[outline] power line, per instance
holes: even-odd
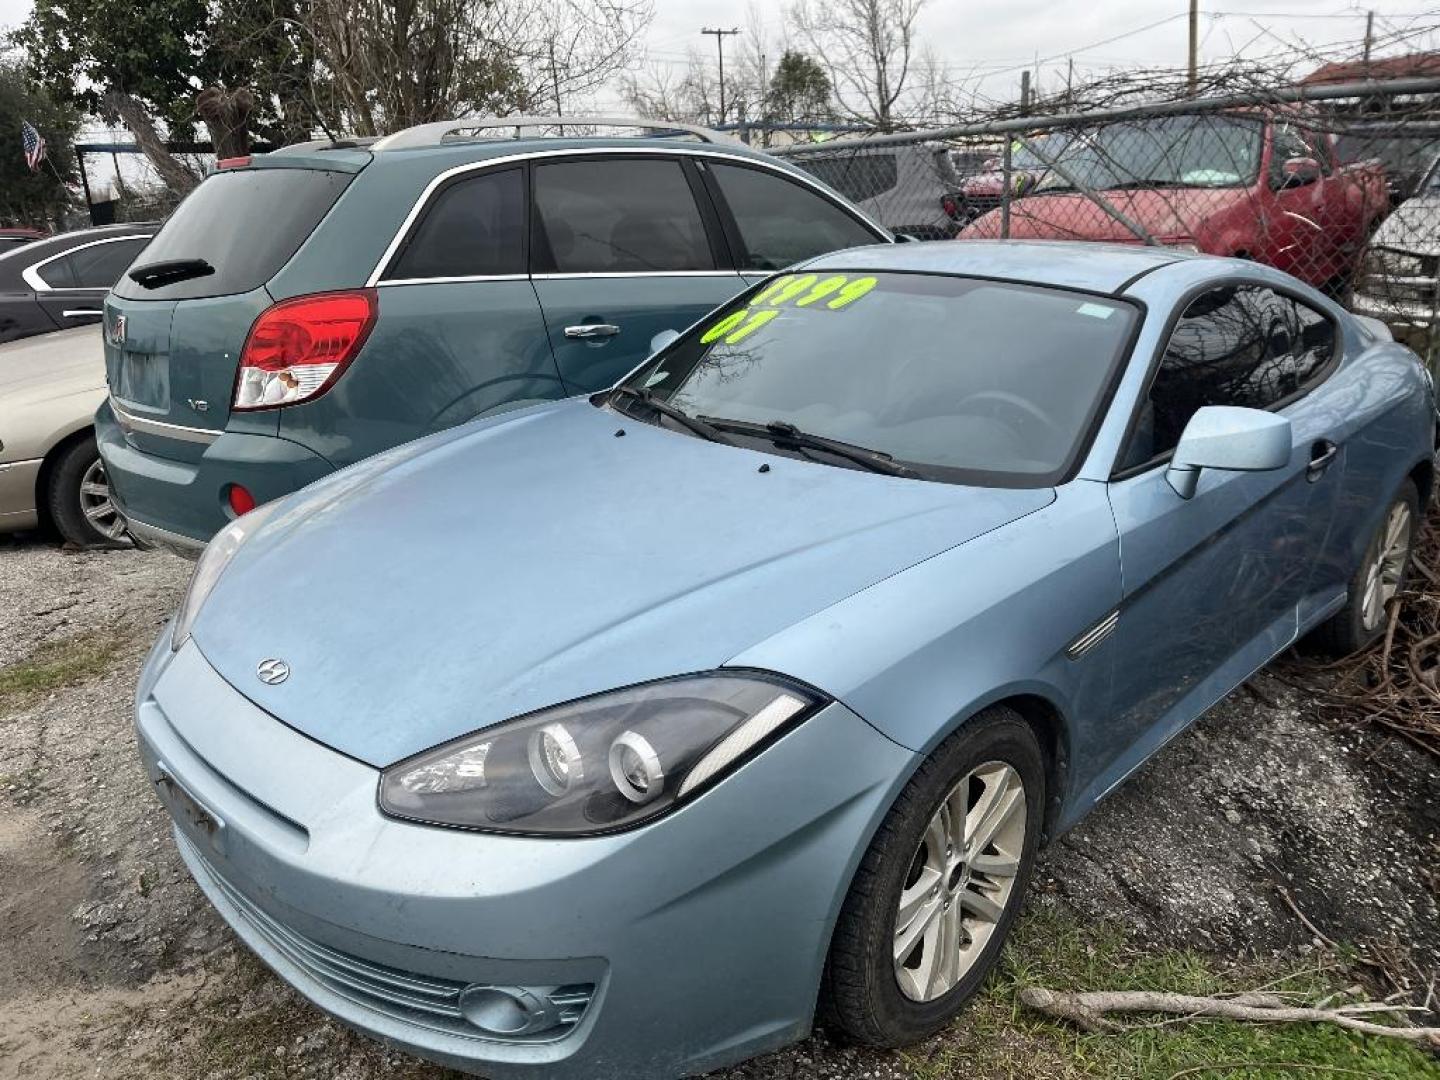
[[[723,40],[727,36],[736,36],[742,32],[738,27],[727,30],[723,29],[702,28],[701,35],[711,35],[716,38],[719,68],[719,96],[720,124],[724,124],[726,120],[726,108]]]

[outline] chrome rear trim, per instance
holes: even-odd
[[[223,432],[219,430],[191,427],[148,419],[126,411],[111,394],[108,400],[120,426],[127,431],[133,431],[190,442],[209,444],[217,440]]]

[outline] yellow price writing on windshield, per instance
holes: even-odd
[[[752,299],[752,305],[767,304],[777,307],[792,304],[796,307],[806,307],[830,297],[824,306],[831,310],[839,310],[860,299],[874,289],[878,283],[876,277],[866,276],[853,279],[843,275],[833,275],[822,279],[812,273],[803,276],[787,275],[779,277]]]
[[[704,331],[700,338],[701,344],[711,344],[723,338],[725,344],[736,344],[777,317],[785,306],[804,308],[818,305],[830,310],[841,310],[868,294],[878,283],[874,276],[852,278],[842,275],[833,275],[822,278],[814,274],[784,275],[777,278],[751,300],[751,306],[730,312]]]

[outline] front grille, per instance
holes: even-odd
[[[184,841],[208,872],[211,881],[245,921],[247,925],[288,960],[331,991],[356,1004],[401,1021],[456,1036],[512,1042],[548,1042],[564,1037],[581,1019],[594,993],[591,985],[569,985],[543,989],[552,1023],[542,1031],[505,1037],[481,1031],[467,1021],[460,1007],[461,994],[472,984],[404,971],[345,954],[308,938],[274,920],[225,880],[194,845]]]

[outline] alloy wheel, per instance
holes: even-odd
[[[1367,568],[1361,610],[1362,626],[1368,632],[1376,630],[1385,617],[1386,607],[1400,589],[1409,559],[1413,530],[1413,517],[1409,504],[1402,499],[1393,505],[1381,530],[1373,543]]]
[[[893,969],[904,996],[919,1003],[935,1000],[951,990],[974,965],[994,933],[1011,899],[1025,844],[1027,809],[1024,785],[1018,772],[1005,762],[989,761],[966,774],[947,794],[932,817],[915,854],[899,898],[893,929]]]
[[[80,508],[86,520],[95,531],[110,540],[119,540],[124,537],[126,530],[125,522],[112,502],[103,460],[97,457],[89,466],[82,476],[79,491]]]

